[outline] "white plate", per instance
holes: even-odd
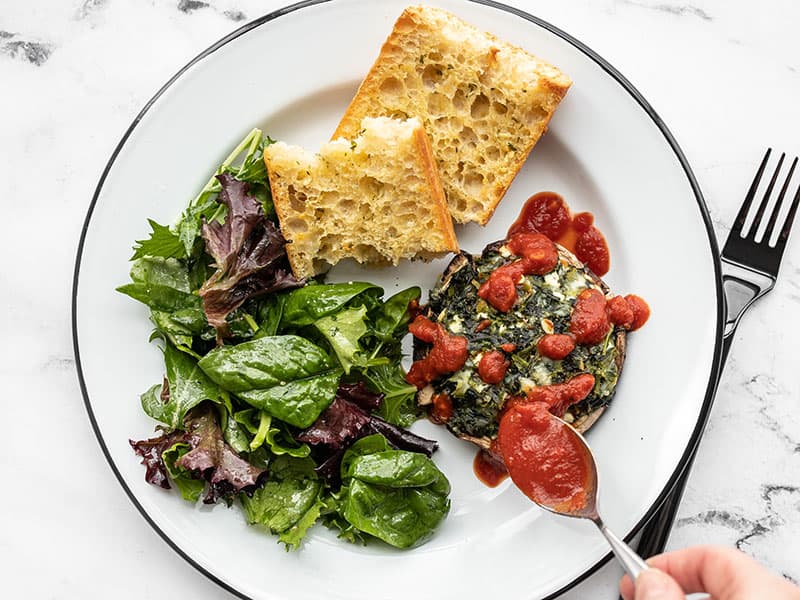
[[[206,51],[171,80],[142,111],[112,156],[89,210],[76,265],[73,312],[75,348],[86,404],[104,452],[135,505],[168,543],[208,576],[242,597],[263,599],[371,598],[464,599],[500,594],[515,598],[547,598],[580,580],[608,558],[608,548],[591,524],[555,517],[536,509],[507,483],[493,490],[482,486],[472,474],[472,448],[425,422],[414,428],[442,442],[436,459],[453,483],[451,514],[432,540],[420,548],[402,553],[377,544],[362,547],[345,544],[322,527],[315,528],[300,552],[288,553],[272,537],[246,525],[239,510],[193,508],[176,495],[144,483],[144,470],[127,441],[150,436],[154,425],[141,411],[137,395],[162,377],[161,353],[146,343],[150,328],[145,309],[113,289],[126,281],[132,242],[147,235],[146,217],[171,224],[229,150],[255,125],[276,138],[314,148],[326,141],[406,1],[339,0],[295,6],[252,22]],[[715,242],[701,194],[676,143],[647,103],[611,66],[564,33],[519,11],[462,0],[432,2],[556,64],[574,79],[573,87],[487,228],[465,227],[456,231],[463,248],[478,252],[487,242],[502,238],[526,197],[540,190],[560,191],[575,210],[591,210],[608,239],[613,267],[607,280],[618,293],[637,292],[649,301],[653,315],[646,328],[630,337],[629,354],[615,401],[588,436],[597,456],[601,477],[601,509],[608,524],[620,534],[631,535],[653,511],[699,437],[711,400],[722,311]],[[431,287],[446,260],[427,265],[408,264],[389,270],[336,269],[336,277],[376,280],[389,292],[410,284]]]

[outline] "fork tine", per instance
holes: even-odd
[[[799,186],[789,210],[776,244],[776,248],[781,253],[782,253],[786,245],[799,204],[800,204],[800,186]]]
[[[730,233],[732,235],[741,236],[746,218],[750,208],[768,160],[771,154],[771,148],[768,148],[754,179],[746,195],[745,199],[733,224]]]
[[[759,205],[747,237],[751,237],[754,241],[768,202],[778,178],[785,157],[785,153],[782,153],[771,179]]]
[[[782,187],[764,233],[763,242],[769,245],[779,213],[781,209],[784,197],[788,188],[798,161],[796,156],[792,162],[792,163],[788,174]]]

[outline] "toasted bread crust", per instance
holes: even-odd
[[[487,222],[535,144],[544,132],[557,106],[571,84],[569,78],[557,69],[524,51],[468,24],[446,11],[430,7],[408,7],[397,20],[379,55],[335,131],[333,137],[351,137],[357,132],[361,119],[366,116],[419,116],[430,138],[451,214],[456,222]]]

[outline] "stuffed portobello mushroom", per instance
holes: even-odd
[[[419,403],[428,407],[434,420],[444,423],[453,434],[488,450],[496,437],[502,411],[508,400],[529,397],[536,391],[564,388],[572,382],[588,383],[576,402],[565,403],[558,412],[579,431],[584,431],[593,425],[613,398],[625,355],[626,328],[612,321],[589,344],[572,334],[575,309],[579,296],[597,296],[604,307],[611,297],[609,288],[569,251],[557,245],[550,270],[538,274],[523,273],[513,284],[514,298],[498,308],[499,302],[486,299],[485,290],[493,273],[520,261],[508,239],[490,244],[479,257],[463,252],[455,256],[430,294],[423,315],[445,334],[466,343],[459,369],[433,376],[418,392]],[[414,334],[414,361],[422,361],[432,353],[434,345]],[[543,341],[571,340],[571,346],[562,351],[543,351]],[[489,369],[486,363],[494,363],[498,368]]]

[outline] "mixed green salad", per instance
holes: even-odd
[[[155,438],[129,442],[146,467],[146,481],[164,488],[174,487],[189,502],[240,504],[247,521],[276,534],[288,549],[297,548],[311,526],[320,521],[350,541],[365,541],[372,536],[400,549],[415,546],[425,541],[449,511],[449,482],[430,458],[437,445],[404,429],[419,417],[415,401],[416,388],[406,383],[400,346],[420,294],[419,287],[408,288],[384,300],[382,288],[366,282],[326,283],[317,280],[299,281],[292,274],[270,196],[262,149],[273,141],[254,129],[223,163],[172,228],[150,221],[151,237],[135,243],[130,282],[117,290],[147,305],[154,328],[151,338],[163,349],[165,377],[141,395],[142,409],[159,423]]]

